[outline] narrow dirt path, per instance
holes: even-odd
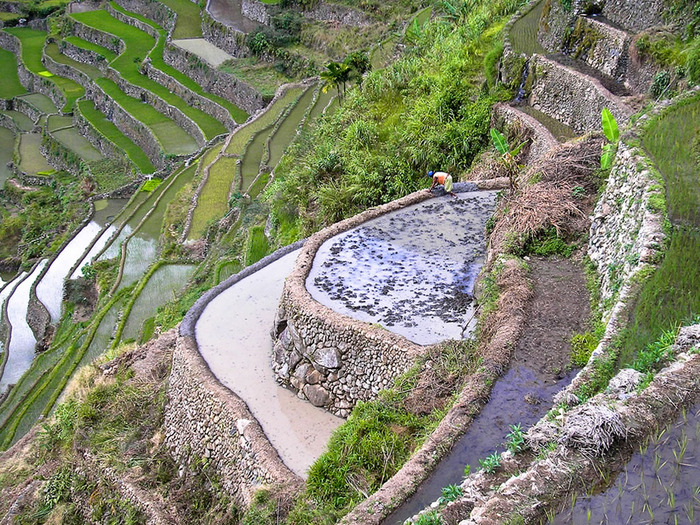
[[[505,451],[504,441],[510,425],[520,423],[524,430],[538,421],[551,406],[553,396],[568,384],[575,374],[569,369],[570,355],[570,339],[573,334],[584,330],[590,313],[589,300],[583,271],[579,263],[569,259],[540,257],[528,260],[534,295],[527,308],[528,321],[511,360],[508,372],[494,385],[489,401],[451,451],[410,499],[384,521],[385,525],[400,524],[439,498],[443,487],[461,482],[466,464],[474,471],[479,468],[479,460],[498,450]]]

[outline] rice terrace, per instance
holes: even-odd
[[[700,522],[700,3],[689,0],[6,0],[0,8],[0,524],[347,525],[688,524]]]

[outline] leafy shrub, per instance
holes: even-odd
[[[509,425],[510,431],[506,436],[508,440],[507,445],[508,450],[512,453],[519,453],[526,449],[527,445],[524,438],[524,433],[520,423],[513,425]]]
[[[443,525],[443,521],[439,516],[436,511],[432,511],[425,514],[420,515],[418,519],[416,520],[415,525]]]
[[[650,95],[654,97],[659,97],[662,95],[669,85],[671,80],[670,75],[667,71],[660,71],[654,75],[653,81],[650,87]]]
[[[571,364],[575,367],[581,367],[585,366],[598,343],[598,338],[593,334],[589,332],[582,334],[574,334],[571,338],[570,344],[571,346]]]

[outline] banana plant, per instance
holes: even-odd
[[[506,138],[501,132],[494,128],[490,128],[490,133],[494,146],[501,155],[500,162],[505,168],[509,178],[509,184],[511,192],[515,191],[517,188],[517,174],[520,168],[515,159],[525,144],[525,141],[521,143],[517,146],[511,149]]]
[[[601,169],[606,170],[610,168],[614,159],[616,145],[619,140],[619,129],[616,120],[610,111],[607,107],[602,110],[601,119],[603,132],[608,142],[602,146],[601,163]]]

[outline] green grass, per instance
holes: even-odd
[[[111,50],[91,42],[75,36],[67,36],[64,40],[77,47],[83,49],[93,52],[100,56],[104,57],[107,62],[113,61],[117,56],[117,54]]]
[[[26,93],[26,89],[20,84],[18,77],[16,56],[12,53],[0,47],[0,69],[3,73],[0,77],[0,98],[5,99],[10,99],[21,94]]]
[[[39,75],[47,70],[41,62],[42,54],[47,35],[45,31],[36,30],[28,28],[9,28],[4,31],[13,35],[19,39],[21,43],[21,51],[22,61],[29,71]],[[84,88],[72,80],[54,75],[47,78],[55,84],[64,95],[66,100],[63,110],[65,112],[71,111],[76,100],[84,94]]]
[[[68,116],[54,115],[50,115],[47,121],[47,126],[46,128],[49,132],[53,132],[60,129],[69,127],[73,126],[72,117]]]
[[[153,93],[166,102],[181,110],[184,114],[199,126],[207,140],[226,132],[225,126],[210,115],[196,108],[190,106],[182,99],[163,86],[141,74],[139,70],[140,64],[148,57],[150,52],[156,45],[156,40],[148,34],[136,28],[118,20],[105,11],[100,10],[74,14],[74,18],[82,23],[99,31],[118,36],[125,43],[125,50],[110,64],[129,82]],[[159,54],[155,50],[153,57]],[[160,53],[162,61],[162,49]]]
[[[264,257],[269,253],[270,247],[265,233],[265,229],[264,225],[258,225],[249,229],[249,233],[245,259],[245,265],[248,266],[258,261]]]
[[[250,57],[246,58],[235,58],[220,65],[218,69],[223,72],[230,74],[253,87],[258,91],[268,100],[272,98],[279,87],[290,80],[289,78],[278,71],[270,64],[263,61],[259,61],[256,57]]]
[[[132,141],[127,137],[110,121],[100,111],[96,110],[92,101],[86,100],[78,101],[78,107],[81,113],[91,125],[116,146],[124,151],[128,157],[142,173],[153,173],[155,168],[146,154]]]
[[[217,162],[210,167],[208,178],[200,194],[193,214],[192,221],[188,238],[193,239],[201,237],[205,232],[210,221],[218,219],[224,216],[228,210],[228,200],[236,170],[236,159],[228,157],[220,157]]]
[[[103,76],[102,72],[96,67],[74,60],[60,52],[59,46],[55,43],[49,43],[45,48],[45,54],[57,62],[61,64],[67,65],[87,75],[89,78],[94,79]]]
[[[105,78],[96,79],[96,83],[126,111],[149,128],[156,137],[166,154],[180,155],[193,153],[198,147],[194,139],[174,122],[151,106],[125,94],[115,83]]]
[[[628,363],[639,352],[661,338],[664,332],[673,330],[680,324],[684,324],[700,312],[700,183],[698,176],[700,169],[700,95],[670,109],[649,124],[643,137],[643,144],[655,162],[667,185],[668,209],[672,225],[670,244],[659,267],[644,284],[635,306],[632,325],[625,333],[622,360]]]
[[[177,21],[172,33],[172,38],[176,39],[189,38],[196,38],[202,36],[201,25],[201,9],[198,4],[194,3],[189,0],[159,0],[177,14]]]

